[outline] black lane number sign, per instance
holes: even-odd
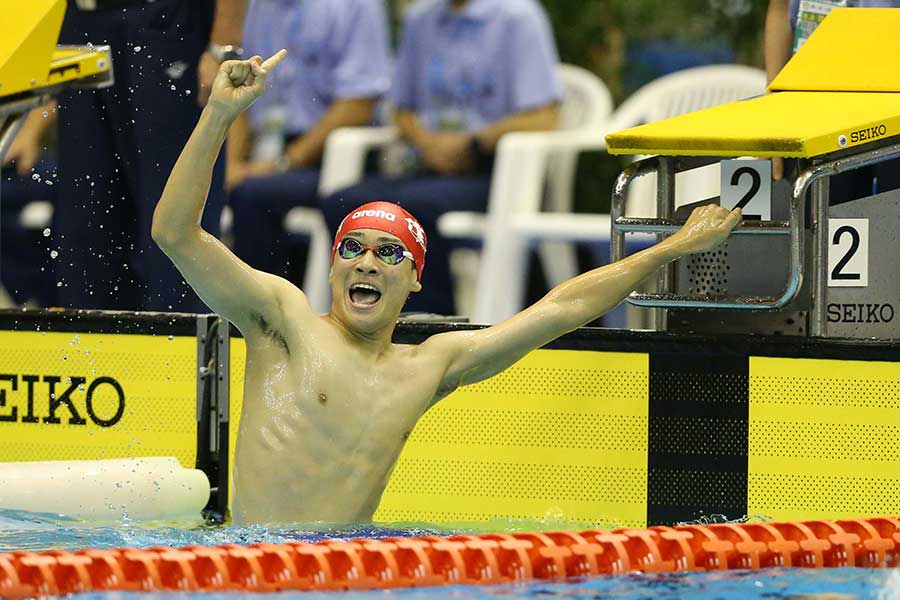
[[[828,252],[828,287],[868,287],[868,219],[829,219],[828,226],[829,247]]]
[[[771,220],[771,163],[767,160],[747,160],[735,159],[721,161],[721,184],[720,205],[728,209],[741,208],[744,219]]]

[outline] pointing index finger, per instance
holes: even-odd
[[[266,60],[262,63],[261,68],[265,71],[269,71],[277,65],[286,57],[287,53],[287,49],[281,49],[281,50]]]
[[[728,215],[725,219],[725,223],[729,229],[732,229],[739,224],[742,219],[742,212],[740,208],[734,208]]]

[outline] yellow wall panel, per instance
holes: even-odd
[[[750,357],[750,415],[748,471],[748,512],[779,519],[835,518],[896,513],[899,504],[896,491],[900,486],[900,461],[895,460],[900,452],[900,363],[884,362]]]
[[[410,437],[385,492],[375,519],[390,522],[467,523],[479,521],[567,522],[596,525],[642,526],[646,524],[648,407],[648,355],[583,351],[537,350],[497,377],[458,390],[426,413]]]
[[[194,337],[175,337],[142,335],[0,331],[0,461],[74,460],[156,456],[175,456],[185,468],[194,468],[196,461],[196,341]]]

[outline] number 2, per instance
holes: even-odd
[[[752,160],[742,159],[729,159],[721,161],[720,168],[720,205],[728,209],[741,208],[744,219],[765,220],[771,220],[771,197],[772,191],[771,164],[769,160],[756,159]]]
[[[851,237],[851,245],[848,251],[837,263],[831,273],[832,280],[860,280],[861,277],[859,273],[843,273],[842,270],[852,258],[859,248],[860,242],[860,235],[856,228],[846,225],[842,225],[834,233],[832,240],[832,245],[838,245],[844,233],[849,233]]]
[[[829,245],[827,252],[827,287],[868,287],[869,269],[869,226],[868,219],[862,218],[828,218],[827,231]]]
[[[761,177],[758,171],[747,167],[740,167],[733,172],[730,182],[732,186],[736,187],[739,183],[742,176],[746,174],[751,176],[751,183],[750,188],[737,204],[734,208],[739,208],[743,210],[758,192],[761,186]]]

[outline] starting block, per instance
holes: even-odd
[[[29,110],[45,103],[67,85],[98,88],[111,86],[113,82],[112,58],[109,46],[56,46],[66,7],[66,0],[29,0],[3,12],[3,18],[0,22],[0,161],[6,153]]]
[[[657,309],[658,330],[721,331],[887,339],[900,337],[897,297],[900,263],[893,257],[900,221],[900,190],[891,190],[832,206],[829,201],[829,177],[900,156],[900,80],[892,63],[900,47],[895,31],[900,27],[900,9],[846,9],[834,9],[772,83],[768,94],[609,134],[606,139],[611,154],[655,155],[626,167],[617,180],[612,199],[612,259],[624,258],[626,233],[651,233],[663,237],[677,231],[688,211],[674,208],[675,177],[679,173],[723,161],[721,195],[694,204],[714,202],[730,208],[741,206],[746,219],[722,248],[685,258],[660,272],[654,293],[631,293],[630,303]],[[624,218],[627,192],[633,181],[651,173],[657,173],[657,217],[647,219]],[[770,174],[768,157],[797,158],[799,170],[791,189],[779,195]]]

